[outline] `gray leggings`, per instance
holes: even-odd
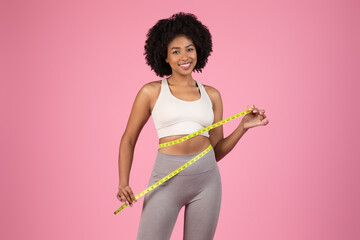
[[[214,236],[216,229],[220,211],[222,190],[221,178],[213,147],[209,152],[172,178],[163,183],[145,195],[139,227],[137,236],[137,240],[169,240],[173,230],[180,209],[185,205],[183,240],[212,240]],[[194,157],[198,154],[179,155],[169,154],[158,152],[148,186],[150,186]]]

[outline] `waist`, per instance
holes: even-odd
[[[169,154],[158,152],[154,166],[153,171],[159,174],[167,175],[195,157],[203,151],[198,152],[193,154],[184,154],[180,155],[176,154]],[[215,156],[214,148],[211,148],[209,152],[208,152],[190,166],[177,174],[180,175],[192,175],[201,173],[206,172],[218,167]]]
[[[173,145],[158,149],[158,152],[168,154],[180,155],[193,154],[199,153],[204,150],[211,144],[209,138],[201,135],[198,135],[183,142]],[[187,135],[179,135],[175,136],[171,136],[162,138],[159,140],[159,144],[175,140],[182,137]]]
[[[211,124],[211,122],[202,122],[202,123],[195,121],[191,121],[179,120],[181,121],[174,122],[170,125],[166,126],[162,126],[162,127],[158,126],[158,122],[156,125],[155,124],[159,140],[160,139],[169,136],[188,134],[195,132]],[[207,131],[200,134],[201,135],[207,137],[209,137],[209,132]]]

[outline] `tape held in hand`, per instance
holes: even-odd
[[[150,186],[140,193],[135,196],[136,200],[154,189],[163,183],[167,181],[185,169],[198,160],[212,149],[211,143],[206,149],[187,162],[186,163],[167,175]],[[251,110],[246,110],[241,112],[230,117],[215,123],[202,129],[175,140],[168,142],[159,144],[159,148],[161,148],[177,144],[183,142],[200,134],[206,131],[208,131],[230,121],[231,121],[241,116],[251,112]],[[126,203],[123,204],[123,205],[114,212],[115,215],[126,207],[130,205]],[[253,106],[250,108],[254,108],[254,104]]]

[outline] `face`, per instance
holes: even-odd
[[[191,74],[191,73],[196,65],[197,61],[197,56],[195,46],[191,39],[190,39],[184,35],[179,35],[168,44],[167,55],[166,62],[171,66],[172,70],[172,74],[176,74],[185,75]]]

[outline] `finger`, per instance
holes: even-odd
[[[132,206],[132,203],[130,195],[127,191],[124,190],[123,192],[125,197],[126,197],[126,199],[129,205]]]
[[[121,191],[121,196],[125,203],[128,204],[129,204],[126,194],[126,191],[124,190]]]
[[[132,190],[131,187],[127,187],[127,193],[131,201],[131,202],[135,202],[138,200],[136,200]]]
[[[253,105],[247,105],[248,110],[251,110],[255,108],[255,106]]]
[[[248,107],[247,105],[248,110],[252,112],[254,109],[253,107],[248,105]]]
[[[135,202],[138,200],[136,200],[133,192],[130,186],[128,186],[127,189],[127,191],[131,200],[131,202]]]
[[[130,190],[130,196],[131,194],[132,201],[137,202],[137,201],[134,195],[132,190],[130,188],[129,192]]]
[[[121,201],[121,199],[119,195],[117,193],[116,196],[119,201]]]
[[[266,118],[266,115],[265,114],[261,114],[260,112],[259,116],[261,120],[262,120]]]
[[[121,196],[119,191],[116,195],[116,196],[121,202]]]
[[[262,122],[262,125],[267,125],[269,122],[268,118],[265,122]]]
[[[117,194],[117,198],[122,202],[124,202],[123,197],[122,199],[121,195]]]
[[[126,203],[126,198],[122,193],[120,196],[121,201],[125,203]]]
[[[124,196],[126,196],[127,204],[131,206],[132,206],[132,203],[130,195],[128,193]]]

